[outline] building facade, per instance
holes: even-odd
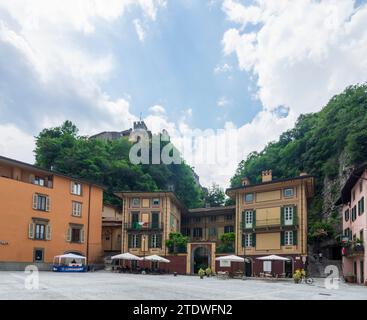
[[[115,253],[119,254],[121,250],[122,236],[122,212],[121,208],[112,205],[106,204],[103,206],[102,217],[102,245],[104,253],[110,255]]]
[[[306,174],[302,174],[298,177],[286,179],[272,180],[272,170],[262,172],[262,183],[252,184],[245,178],[241,187],[228,189],[226,194],[236,201],[236,221],[235,225],[236,237],[236,255],[247,257],[246,270],[246,275],[257,275],[262,272],[270,272],[290,276],[295,268],[304,268],[307,255],[307,220],[308,200],[314,195],[314,178]],[[278,261],[274,263],[262,262],[256,258],[272,254],[288,258],[290,262],[282,262]]]
[[[102,207],[103,189],[99,186],[83,181],[73,179],[64,175],[42,169],[35,166],[0,156],[0,201],[1,205],[0,216],[0,269],[23,270],[26,265],[35,264],[41,269],[50,269],[54,256],[66,253],[74,253],[87,256],[89,264],[97,264],[101,262],[102,252],[101,238],[102,224]]]
[[[192,209],[182,215],[182,224],[181,231],[183,235],[188,236],[191,242],[197,242],[204,241],[215,242],[217,246],[221,244],[220,241],[222,234],[235,232],[235,206],[228,206],[226,207],[220,207],[204,208]]]
[[[354,170],[342,188],[341,195],[336,204],[341,206],[342,215],[343,235],[342,263],[344,276],[353,277],[355,282],[362,284],[366,283],[367,267],[367,256],[364,245],[366,243],[367,227],[366,203],[367,195],[367,164]]]
[[[186,210],[176,196],[171,192],[123,192],[117,194],[122,200],[122,213],[123,217],[122,238],[122,252],[129,252],[138,256],[155,255],[165,255],[169,254],[168,250],[165,245],[166,240],[169,239],[169,234],[173,232],[180,232],[181,228],[181,213]]]

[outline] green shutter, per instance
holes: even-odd
[[[362,197],[361,201],[361,205],[362,213],[364,213],[364,197]]]
[[[281,246],[284,246],[285,244],[285,232],[283,231],[281,231],[281,236],[280,234],[281,240],[280,238],[281,242]]]
[[[245,216],[246,218],[245,211],[243,211],[242,214],[242,230],[245,229],[246,223]]]
[[[244,249],[245,245],[245,235],[246,234],[242,233],[242,246]]]
[[[297,245],[298,243],[298,234],[297,230],[294,230],[293,233],[293,245]]]
[[[256,226],[256,210],[253,210],[253,228],[257,227]]]
[[[137,235],[137,248],[141,248],[141,235]]]
[[[253,233],[252,236],[252,246],[255,247],[256,247],[256,233]]]
[[[297,206],[294,206],[293,209],[293,225],[298,225],[298,221],[297,210]]]
[[[154,229],[158,229],[159,227],[159,213],[155,212],[153,212],[152,215],[152,226],[150,226]]]
[[[284,226],[284,207],[281,207],[281,226]]]
[[[128,234],[128,248],[132,248],[132,235],[130,234]]]
[[[158,248],[162,248],[162,234],[158,234],[160,235],[157,235],[157,244]]]

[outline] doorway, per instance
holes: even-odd
[[[293,261],[291,260],[287,260],[289,261],[284,261],[284,269],[285,277],[290,278],[292,278],[293,272]]]
[[[204,269],[204,270],[210,266],[210,253],[207,247],[198,247],[194,249],[193,254],[193,269],[195,274],[198,273],[199,269]]]
[[[364,284],[364,262],[362,259],[360,262],[360,283],[363,284]]]
[[[252,261],[250,259],[246,259],[245,266],[245,276],[248,277],[252,277]]]

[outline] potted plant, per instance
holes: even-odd
[[[212,271],[210,267],[208,267],[207,269],[206,267],[205,273],[207,277],[210,277],[212,275]]]
[[[206,273],[205,273],[204,269],[200,268],[198,272],[198,276],[199,275],[201,279],[203,279]]]
[[[356,278],[353,272],[348,272],[345,276],[345,281],[348,283],[355,283]]]
[[[306,274],[306,272],[302,269],[297,269],[293,275],[294,282],[298,284],[301,280],[305,278]]]

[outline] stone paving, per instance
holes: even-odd
[[[287,300],[308,299],[317,300],[338,299],[367,300],[367,287],[340,283],[339,289],[326,289],[324,285],[324,279],[316,279],[312,285],[304,284],[295,284],[291,281],[284,281],[280,282],[261,280],[245,280],[233,279],[223,280],[215,278],[206,278],[202,280],[193,276],[187,276],[159,275],[161,276],[123,274],[100,271],[100,272],[75,274],[44,272],[39,272],[39,288],[35,290],[28,290],[24,288],[31,283],[24,272],[0,272],[0,299],[69,299],[73,300],[82,299],[107,299],[132,300],[136,299],[149,300],[153,299],[172,300],[186,299],[201,300],[213,300],[218,299],[231,300],[276,299]]]

